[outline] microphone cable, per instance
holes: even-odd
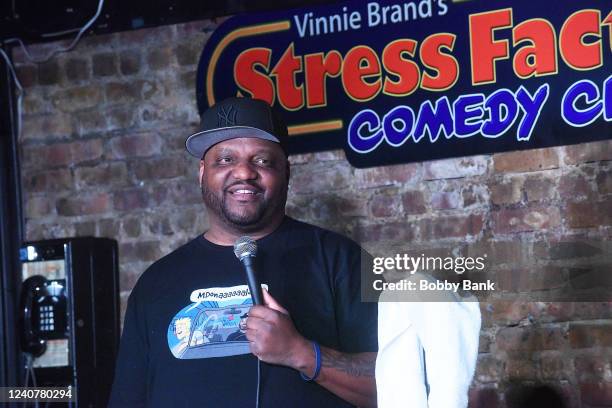
[[[260,408],[260,397],[261,377],[261,361],[258,357],[257,360],[257,381],[256,398],[256,402],[255,406],[256,408]]]

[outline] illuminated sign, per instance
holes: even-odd
[[[513,1],[485,1],[416,0],[412,1],[355,1],[283,12],[237,16],[226,21],[215,31],[203,50],[198,71],[197,94],[200,111],[227,96],[243,95],[265,100],[279,109],[287,120],[291,136],[290,152],[302,152],[342,148],[353,165],[360,167],[578,143],[612,138],[612,9],[609,2],[599,0]]]

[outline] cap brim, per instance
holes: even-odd
[[[204,153],[214,145],[223,141],[236,138],[257,138],[274,142],[280,143],[279,139],[273,135],[260,129],[246,126],[237,126],[233,127],[221,128],[198,132],[188,137],[185,143],[187,151],[193,156],[200,159],[204,156]]]

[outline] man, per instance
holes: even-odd
[[[142,275],[129,298],[110,406],[192,407],[323,407],[376,406],[374,373],[377,345],[376,304],[360,303],[360,248],[353,242],[336,234],[289,218],[285,214],[289,175],[289,165],[286,153],[287,127],[266,102],[245,98],[230,98],[216,104],[203,114],[201,131],[189,137],[186,143],[188,152],[201,159],[199,175],[203,199],[208,211],[210,227],[208,231],[155,263]],[[243,269],[233,252],[234,241],[245,234],[257,240],[258,253],[255,259],[259,280],[270,291],[264,291],[264,305],[252,306]],[[240,318],[246,311],[246,341],[228,341],[229,335],[239,329]],[[190,318],[190,334],[177,338],[176,323]],[[196,331],[207,341],[193,342]]]

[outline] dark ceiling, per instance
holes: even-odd
[[[99,34],[178,23],[241,13],[295,8],[296,7],[335,2],[330,0],[286,0],[282,1],[262,0],[255,1],[243,0],[216,1],[206,0],[199,1],[175,0],[105,0],[102,13],[92,28],[93,33]],[[98,0],[0,0],[0,40],[18,36],[26,42],[38,42],[59,39],[62,35],[48,35],[69,30],[75,30],[63,36],[74,36],[74,32],[85,24],[95,13],[98,7]]]

